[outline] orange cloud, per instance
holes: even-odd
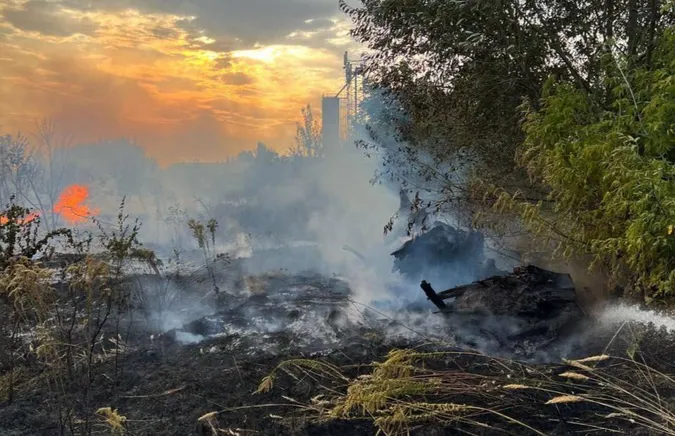
[[[162,164],[186,160],[219,160],[250,148],[259,140],[279,150],[286,150],[292,141],[300,108],[309,103],[316,107],[323,93],[337,92],[342,83],[340,48],[320,47],[305,41],[312,33],[292,34],[279,43],[238,50],[230,48],[235,42],[213,38],[191,25],[193,17],[160,13],[143,13],[130,9],[106,12],[58,8],[51,1],[47,9],[37,9],[37,1],[4,3],[0,0],[1,13],[13,12],[12,19],[0,25],[0,76],[0,131],[31,130],[35,118],[52,117],[80,143],[113,137],[132,137]],[[336,38],[344,38],[344,25],[329,34]],[[47,13],[59,21],[47,21]],[[346,42],[334,42],[335,47]]]

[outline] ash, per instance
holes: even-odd
[[[293,274],[276,272],[244,277],[242,289],[213,296],[212,301],[217,307],[216,312],[186,323],[182,326],[162,334],[160,340],[183,344],[200,343],[202,351],[225,351],[252,358],[268,356],[296,354],[317,356],[361,342],[376,341],[382,344],[403,345],[430,340],[449,347],[455,345],[452,336],[448,334],[447,323],[442,316],[431,316],[432,310],[407,311],[394,314],[389,314],[355,301],[347,279],[338,277],[326,277],[315,273]]]
[[[432,344],[437,349],[469,349],[496,356],[541,361],[555,361],[563,357],[581,356],[589,350],[582,345],[587,338],[579,333],[589,328],[576,304],[569,280],[562,280],[560,286],[549,279],[550,273],[536,268],[521,269],[505,277],[497,276],[460,287],[462,295],[454,297],[445,310],[440,311],[429,302],[393,310],[376,302],[366,303],[359,301],[348,278],[310,273],[271,272],[245,276],[240,260],[229,264],[217,273],[220,293],[212,293],[201,299],[212,311],[185,315],[185,322],[163,332],[156,340],[162,344],[181,345],[198,344],[201,352],[222,352],[250,359],[282,355],[321,356],[359,344],[374,344],[391,347],[409,347]],[[408,292],[423,295],[419,287],[407,282]],[[193,277],[191,281],[202,283],[207,279]],[[442,298],[451,297],[446,290]]]

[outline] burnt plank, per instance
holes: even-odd
[[[438,295],[429,283],[423,280],[420,285],[425,294],[430,301],[438,308],[442,310],[447,308],[447,307],[443,300]]]

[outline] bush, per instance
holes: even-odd
[[[543,202],[533,205],[518,201],[517,196],[504,195],[498,205],[519,211],[533,229],[557,233],[566,254],[590,252],[622,283],[641,294],[647,302],[673,297],[675,289],[675,131],[672,127],[675,123],[675,31],[666,32],[655,53],[653,66],[627,70],[630,64],[628,59],[613,60],[607,64],[606,73],[610,105],[604,96],[590,95],[571,83],[550,81],[545,88],[540,110],[536,111],[526,106],[527,114],[525,124],[526,140],[519,153],[519,162],[528,169],[530,176],[548,189],[552,207],[547,209]]]

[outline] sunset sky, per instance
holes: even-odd
[[[301,107],[309,103],[319,111],[321,93],[336,93],[343,82],[342,52],[358,50],[347,34],[350,24],[338,9],[336,0],[0,0],[0,134],[33,131],[36,119],[47,117],[54,119],[59,129],[73,135],[78,143],[123,137],[133,138],[162,164],[180,161],[216,161],[254,147],[258,139],[281,152],[292,143]]]

